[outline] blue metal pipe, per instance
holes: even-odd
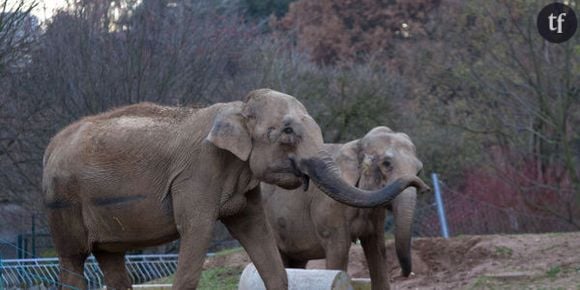
[[[432,179],[434,188],[438,214],[441,227],[441,233],[444,238],[447,239],[449,238],[449,234],[448,229],[445,212],[444,206],[441,194],[438,177],[436,173],[432,173]]]
[[[0,254],[0,290],[4,290],[3,281],[4,269],[2,260],[2,256]]]

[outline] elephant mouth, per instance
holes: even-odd
[[[274,184],[282,188],[290,190],[291,189],[296,189],[302,185],[304,191],[308,190],[310,181],[310,177],[302,172],[298,167],[297,162],[291,158],[287,158],[281,162],[271,163],[266,172],[268,173],[262,176],[262,181],[267,183]]]
[[[293,174],[299,178],[303,179],[302,180],[303,191],[307,191],[309,188],[310,181],[310,177],[299,170],[299,169],[294,158],[289,158],[293,173]]]

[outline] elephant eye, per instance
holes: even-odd
[[[387,167],[387,168],[391,166],[391,162],[389,160],[385,160],[384,162],[383,160],[383,166]]]
[[[287,127],[283,129],[283,133],[287,134],[291,134],[294,133],[293,129],[291,127]]]

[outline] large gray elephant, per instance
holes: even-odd
[[[124,264],[124,255],[127,250],[156,245],[180,238],[179,262],[174,284],[175,289],[195,289],[215,222],[220,219],[244,247],[255,264],[268,289],[287,289],[287,277],[270,228],[264,217],[259,185],[261,181],[292,189],[308,183],[309,178],[331,198],[356,206],[374,207],[389,203],[406,187],[428,188],[422,181],[414,176],[405,176],[379,191],[367,192],[349,186],[338,174],[333,162],[319,153],[323,146],[321,130],[302,104],[293,97],[271,90],[263,89],[250,92],[244,102],[220,103],[201,109],[166,107],[145,103],[124,107],[98,115],[84,118],[60,131],[50,142],[44,155],[43,190],[50,227],[61,265],[60,284],[81,288],[87,287],[82,275],[84,260],[92,251],[103,271],[107,288],[126,289],[132,286]]]
[[[395,221],[395,241],[397,254],[404,276],[411,274],[411,233],[417,193],[415,188],[408,188],[386,207],[369,209],[356,208],[336,202],[323,194],[320,188],[313,186],[306,193],[295,190],[286,190],[272,185],[262,184],[263,200],[268,221],[272,225],[278,246],[286,266],[293,268],[304,268],[308,260],[326,258],[326,269],[336,269],[347,270],[349,249],[352,242],[360,239],[367,261],[372,283],[372,289],[389,289],[389,281],[386,264],[384,230],[384,224],[387,208],[393,210]],[[414,145],[406,134],[394,132],[386,127],[376,127],[360,139],[344,144],[326,144],[326,150],[332,152],[343,178],[351,185],[367,190],[378,189],[395,180],[404,176],[417,175],[422,168],[422,163],[416,156]]]

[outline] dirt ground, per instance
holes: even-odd
[[[580,289],[580,232],[574,233],[527,234],[519,235],[458,236],[447,240],[440,238],[418,238],[413,241],[413,271],[415,275],[409,278],[404,278],[399,275],[400,270],[395,255],[393,241],[387,241],[387,252],[393,289],[576,289]],[[232,266],[243,266],[250,262],[244,250],[232,253],[210,258],[206,261],[205,268]],[[357,245],[351,247],[348,273],[354,277],[368,277],[368,270],[361,247]],[[308,263],[308,268],[324,268],[324,260],[315,260]]]

